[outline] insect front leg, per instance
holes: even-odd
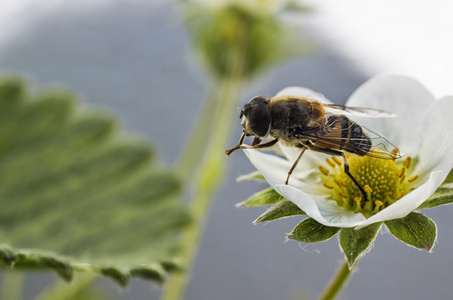
[[[237,145],[236,145],[232,148],[228,150],[225,150],[225,153],[227,157],[233,152],[241,147],[243,143],[246,136],[246,135],[244,132],[241,136],[239,141]]]
[[[279,139],[275,139],[262,143],[255,144],[251,146],[245,145],[243,145],[243,142],[245,138],[245,133],[243,133],[240,139],[238,144],[232,148],[228,150],[225,150],[225,153],[227,157],[233,152],[238,149],[259,149],[271,147],[277,143]]]

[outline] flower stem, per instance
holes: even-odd
[[[203,113],[210,114],[211,117],[201,121],[196,127],[197,131],[191,136],[196,137],[199,131],[206,132],[206,128],[200,125],[201,123],[210,128],[209,133],[209,137],[202,145],[189,141],[186,145],[196,147],[193,149],[183,149],[183,156],[180,161],[186,169],[181,171],[183,175],[195,177],[196,185],[192,201],[189,208],[194,222],[185,228],[182,234],[182,239],[183,251],[181,255],[182,262],[189,271],[191,269],[205,225],[211,204],[212,197],[219,186],[225,173],[225,160],[224,151],[229,140],[232,123],[234,120],[235,107],[239,96],[241,85],[240,77],[234,76],[221,79],[216,87],[219,98],[207,101],[209,107],[212,100],[216,104],[214,109],[210,111],[203,110]],[[163,299],[168,300],[182,299],[187,284],[188,274],[184,273],[178,273],[173,275],[170,281],[165,288]],[[196,159],[201,163],[197,166],[189,162]],[[196,157],[199,151],[203,151],[200,157]]]
[[[72,299],[78,299],[87,298],[94,299],[94,298],[98,299],[97,295],[102,299],[104,299],[103,294],[91,289],[94,283],[98,277],[95,273],[91,272],[80,272],[69,284],[60,280],[56,280],[52,285],[47,288],[38,295],[33,298],[35,300],[49,300]],[[89,267],[87,268],[83,267],[76,267],[78,270],[91,271]]]
[[[18,300],[22,299],[22,293],[24,285],[25,273],[20,271],[7,271],[3,273],[2,287],[0,290],[0,299]]]
[[[348,262],[345,260],[340,267],[337,272],[321,295],[317,300],[333,300],[338,296],[345,286],[353,272],[353,269],[357,263],[357,261],[350,269]]]
[[[216,108],[218,98],[217,96],[216,86],[213,86],[206,99],[201,112],[200,112],[195,125],[181,152],[176,165],[176,170],[180,175],[186,181],[192,177],[197,167],[205,153],[205,148],[211,133],[211,125],[213,121],[213,112]]]

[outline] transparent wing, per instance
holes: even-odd
[[[331,128],[328,134],[320,136],[308,131],[300,131],[294,135],[299,139],[304,140],[310,140],[314,146],[321,148],[341,151],[383,159],[387,159],[392,160],[401,158],[403,155],[396,146],[383,136],[362,126],[361,128],[366,132],[366,136],[362,138],[354,138],[348,137],[349,128],[341,128],[337,127]],[[371,147],[366,147],[362,146],[370,142],[371,140]]]
[[[334,114],[347,114],[355,116],[373,118],[389,118],[397,116],[390,112],[383,110],[368,108],[354,107],[350,107],[341,105],[329,104],[325,104],[324,107],[326,112]]]
[[[379,158],[394,159],[399,159],[405,155],[392,143],[388,139],[376,132],[367,127],[363,126],[362,127],[365,131],[372,142],[372,148],[369,154],[366,155]]]

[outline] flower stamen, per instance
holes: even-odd
[[[420,176],[416,175],[411,177],[406,181],[411,182],[412,182],[416,180],[416,179]]]
[[[333,189],[334,187],[334,186],[328,183],[323,183],[323,186],[329,189]]]
[[[338,165],[341,166],[342,165],[342,161],[338,158],[334,156],[331,157],[334,162]]]
[[[402,168],[401,168],[398,174],[398,178],[399,176],[400,178],[404,175],[406,168],[404,167]]]
[[[331,166],[329,167],[333,167],[331,168],[335,167],[335,162],[331,160],[328,158],[326,158],[326,162]]]
[[[411,164],[411,160],[412,160],[410,156],[409,156],[404,160],[403,165],[406,169],[410,169],[409,168]]]
[[[326,177],[329,173],[329,170],[323,166],[321,165],[319,165],[318,168]]]
[[[333,180],[335,184],[338,184],[336,185],[340,187],[345,185],[343,184],[345,183],[343,183],[336,178],[333,179],[335,180]]]
[[[385,208],[403,197],[413,189],[413,183],[419,176],[411,174],[413,168],[409,169],[412,163],[412,159],[408,157],[403,161],[383,159],[366,156],[348,155],[348,160],[351,173],[366,193],[367,199],[364,199],[362,192],[344,171],[342,160],[334,156],[326,159],[326,165],[322,165],[318,166],[321,175],[321,181],[323,185],[329,192],[329,199],[337,202],[337,205],[362,213],[367,218]]]

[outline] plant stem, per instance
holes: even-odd
[[[97,278],[97,275],[91,272],[81,272],[72,280],[70,284],[64,282],[58,278],[53,285],[47,288],[34,298],[34,300],[49,300],[72,299],[84,299],[81,297],[87,297],[87,295],[93,295],[93,297],[99,296],[99,299],[105,299],[98,293],[90,290],[90,286],[93,285]],[[80,270],[84,270],[84,268],[80,268]],[[87,271],[90,269],[85,269]],[[107,296],[104,298],[107,299]]]
[[[192,224],[185,228],[182,235],[182,244],[184,249],[181,257],[186,268],[190,270],[192,266],[204,228],[211,204],[212,197],[220,184],[225,172],[225,161],[224,150],[229,139],[236,106],[241,86],[241,82],[236,75],[220,80],[217,91],[220,98],[216,99],[215,103],[217,104],[214,111],[206,112],[212,115],[211,120],[211,124],[207,124],[203,121],[210,129],[210,138],[206,144],[200,145],[195,144],[196,147],[206,147],[197,172],[194,164],[190,170],[184,170],[190,176],[196,176],[196,186],[193,199],[190,205],[191,214],[193,219]],[[170,281],[165,288],[165,293],[163,299],[168,300],[182,299],[187,284],[188,274],[184,273],[179,273],[173,275]],[[195,150],[187,149],[191,154],[186,154],[186,149],[182,152],[185,157],[183,161],[190,161],[189,157],[199,155]],[[205,131],[204,127],[196,126],[200,131]],[[196,132],[191,136],[197,136]],[[194,144],[189,141],[188,145]]]
[[[182,232],[182,248],[181,259],[187,270],[191,270],[199,246],[214,194],[220,185],[226,172],[225,167],[226,158],[224,152],[229,140],[237,104],[244,78],[244,52],[245,40],[240,40],[233,48],[226,52],[229,57],[229,69],[219,78],[214,82],[209,98],[192,135],[182,152],[182,158],[178,161],[182,164],[177,168],[187,183],[191,178],[195,178],[195,188],[193,197],[189,207],[193,220]],[[182,272],[173,275],[164,291],[162,299],[167,300],[181,300],[185,292],[188,280],[188,272]]]
[[[190,135],[186,142],[184,147],[183,147],[176,165],[176,170],[181,176],[183,180],[187,182],[191,177],[195,171],[205,153],[205,149],[211,133],[211,125],[213,121],[213,112],[216,108],[218,98],[217,93],[216,86],[213,86],[206,99],[201,112],[200,112],[195,125],[192,130]]]
[[[355,263],[351,269],[350,269],[347,261],[345,260],[340,267],[337,272],[321,295],[317,300],[332,300],[336,298],[340,293],[345,286],[353,272],[353,269],[357,263]]]
[[[0,299],[16,300],[20,300],[22,297],[23,286],[24,286],[25,273],[20,271],[16,271],[7,271],[3,272],[2,286],[0,294]]]

